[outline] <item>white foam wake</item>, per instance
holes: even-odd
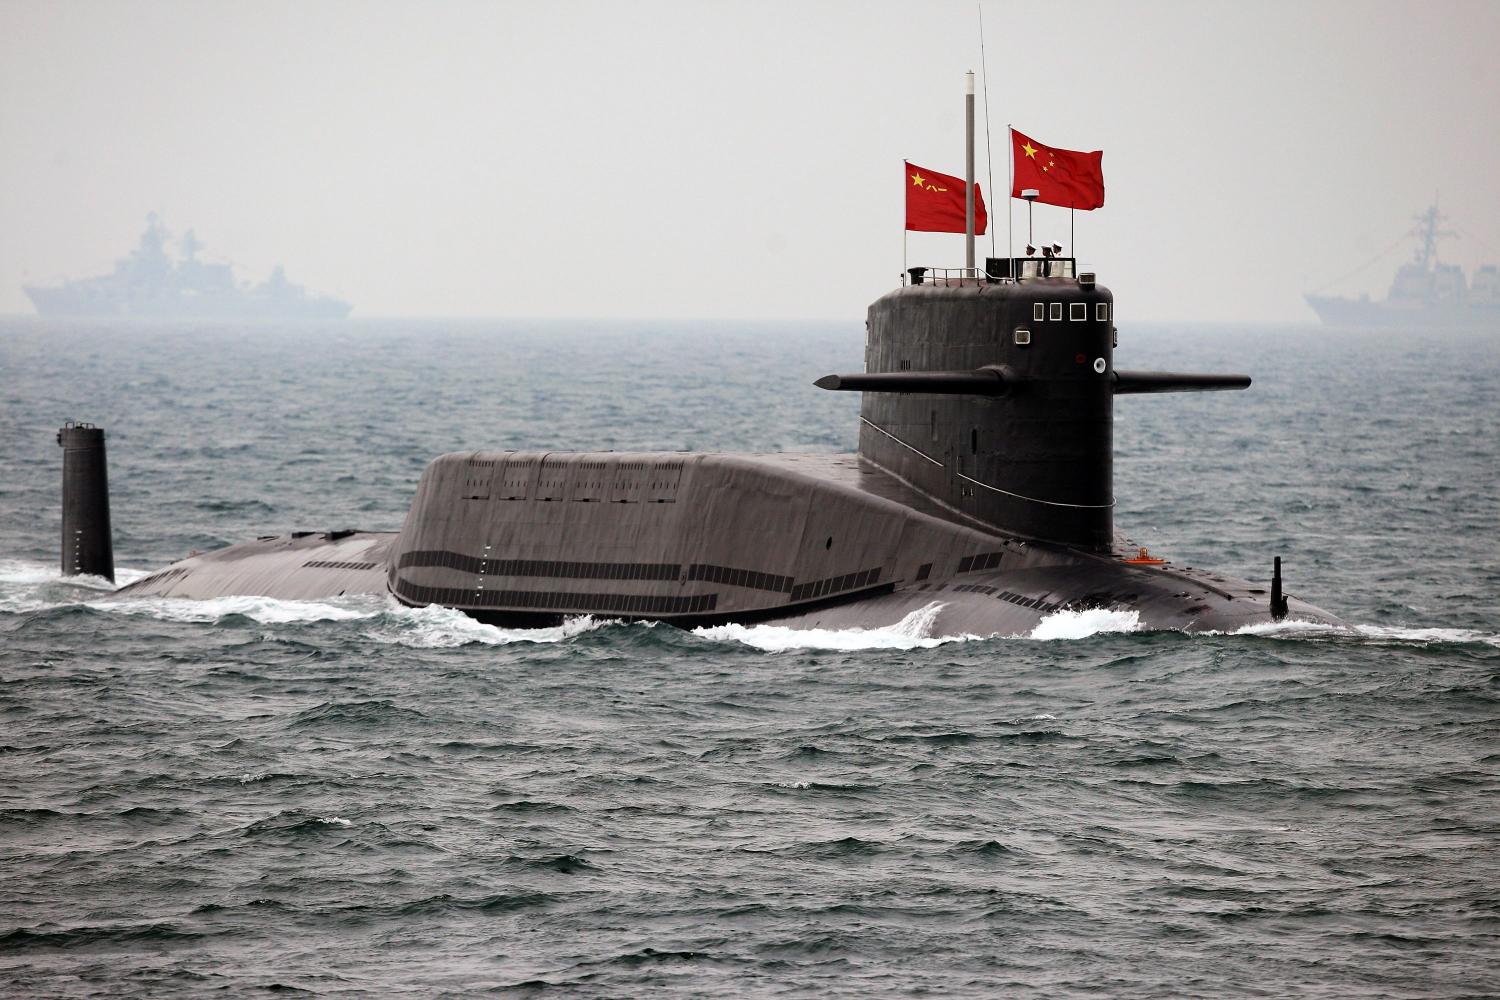
[[[116,569],[117,580],[113,582],[98,576],[82,575],[63,578],[57,565],[47,565],[12,559],[0,560],[0,585],[8,589],[61,583],[89,590],[110,591],[141,579],[150,574],[146,571],[120,567]]]
[[[1052,613],[1043,618],[1031,632],[1029,638],[1036,640],[1078,640],[1102,633],[1136,632],[1140,629],[1139,612],[1134,610],[1101,609],[1063,610]]]
[[[417,648],[450,648],[472,644],[503,645],[519,642],[544,643],[561,642],[600,628],[625,625],[625,623],[586,615],[567,619],[559,626],[527,629],[508,629],[482,623],[457,610],[435,605],[411,609],[390,599],[377,627],[364,634],[373,641]],[[652,627],[653,623],[646,623],[644,627]]]
[[[0,611],[26,612],[79,603],[90,597],[108,593],[145,577],[148,572],[121,567],[116,569],[116,582],[101,577],[85,575],[63,577],[57,564],[46,565],[20,560],[0,559]]]
[[[709,640],[737,642],[768,651],[781,651],[795,649],[818,649],[841,650],[929,648],[950,642],[980,637],[967,635],[934,637],[929,634],[943,605],[936,601],[910,613],[893,625],[874,628],[820,629],[800,629],[778,625],[746,625],[732,624],[694,629],[693,634]]]
[[[1488,634],[1475,630],[1451,628],[1409,628],[1390,626],[1358,625],[1353,628],[1359,634],[1372,641],[1402,643],[1482,643],[1500,648],[1500,635]]]
[[[1480,643],[1500,648],[1500,635],[1469,629],[1437,627],[1415,627],[1368,625],[1343,626],[1317,622],[1287,620],[1248,625],[1229,633],[1214,633],[1265,637],[1315,640],[1322,639],[1347,641],[1352,638],[1377,645],[1427,645],[1436,643],[1453,644]]]
[[[327,621],[344,621],[375,617],[385,610],[385,598],[365,595],[324,601],[279,599],[259,596],[241,596],[200,599],[172,598],[125,598],[109,601],[82,602],[89,608],[116,614],[151,617],[158,620],[185,623],[215,623],[232,616],[244,617],[263,624],[294,624]]]

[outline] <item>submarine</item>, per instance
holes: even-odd
[[[969,96],[967,264],[963,269],[913,268],[867,310],[864,372],[820,376],[817,389],[862,393],[856,454],[724,454],[481,450],[443,454],[427,464],[399,531],[295,531],[193,555],[117,590],[118,598],[211,598],[242,595],[301,600],[386,594],[404,606],[445,606],[499,627],[544,627],[578,615],[656,621],[686,627],[731,623],[772,623],[796,629],[880,628],[925,610],[928,635],[1025,635],[1056,612],[1100,608],[1136,612],[1140,629],[1224,632],[1289,618],[1338,625],[1336,616],[1283,592],[1279,557],[1266,584],[1173,564],[1132,543],[1113,523],[1113,407],[1116,396],[1246,389],[1248,375],[1119,370],[1113,295],[1056,245],[1045,255],[974,260],[972,84]],[[71,423],[58,436],[64,448],[63,572],[113,574],[103,430]]]

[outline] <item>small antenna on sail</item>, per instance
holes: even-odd
[[[975,101],[974,72],[966,71],[965,80],[966,91],[965,102],[966,142],[965,165],[966,172],[965,211],[965,267],[969,277],[974,277],[975,261],[975,197],[974,182],[975,167],[974,144],[974,105]]]
[[[990,129],[990,113],[988,101],[987,68],[987,58],[985,51],[982,2],[976,2],[979,24],[979,36],[981,48],[981,77],[984,96],[984,107],[986,150],[987,182],[991,189],[991,199],[992,211],[996,196],[993,178],[992,147]],[[991,238],[991,258],[996,255],[996,235],[993,223],[988,227]],[[1009,192],[1005,200],[1009,213]]]

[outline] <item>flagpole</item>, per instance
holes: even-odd
[[[1006,270],[1013,281],[1017,278],[1014,267],[1013,226],[1014,157],[1013,126],[1008,123],[1007,128],[1007,141],[1008,183],[1006,200],[1007,208],[1007,252],[1008,256]]]
[[[1075,208],[1070,205],[1070,251],[1075,260],[1075,273],[1076,271],[1076,262],[1077,258],[1076,245],[1074,238],[1074,226]]]
[[[987,182],[991,187],[991,215],[992,215],[994,195],[991,130],[991,122],[988,101],[988,85],[987,58],[984,41],[982,2],[976,2],[979,25],[979,37],[981,48],[982,83],[984,96],[984,111],[986,131],[986,156]],[[991,258],[996,254],[996,232],[994,221],[991,217],[987,227],[991,240]]]
[[[966,144],[965,232],[966,236],[965,265],[969,277],[974,277],[975,259],[975,209],[974,186],[975,161],[974,134],[975,92],[975,79],[973,71],[968,71],[965,78],[966,90],[965,104]]]

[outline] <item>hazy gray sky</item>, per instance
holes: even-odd
[[[853,318],[897,281],[902,262],[903,160],[962,174],[962,72],[980,65],[975,2],[770,3],[35,2],[0,0],[0,312],[30,313],[20,283],[102,272],[134,243],[150,210],[257,279],[280,261],[294,280],[353,300],[357,315],[455,315]],[[1499,3],[1024,3],[984,0],[997,194],[1004,194],[1006,122],[1056,147],[1104,150],[1107,206],[1077,217],[1078,255],[1115,291],[1122,328],[1130,319],[1221,320],[1313,319],[1299,298],[1387,248],[1436,193],[1463,237],[1446,245],[1450,260],[1500,262]],[[912,235],[911,264],[961,265],[961,236]],[[1399,253],[1332,290],[1384,292]],[[1038,237],[1068,243],[1066,211],[1037,207]]]

